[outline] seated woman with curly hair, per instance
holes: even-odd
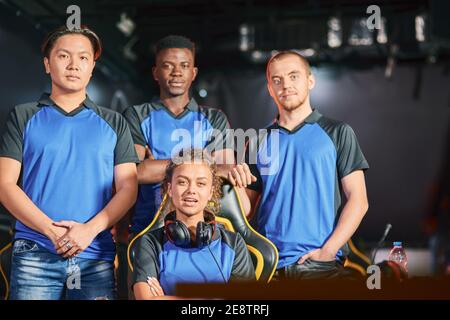
[[[255,280],[255,273],[249,252],[243,239],[239,234],[226,230],[220,225],[215,223],[215,214],[218,210],[221,186],[221,180],[216,174],[216,167],[210,156],[201,150],[194,149],[186,151],[171,161],[167,167],[163,188],[170,198],[174,211],[168,213],[164,219],[164,227],[146,233],[137,240],[133,276],[133,288],[136,299],[152,299],[164,296],[169,297],[175,295],[175,287],[177,283],[200,283],[223,282],[238,280]]]

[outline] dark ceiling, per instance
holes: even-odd
[[[374,1],[287,1],[254,1],[246,0],[216,1],[195,0],[191,1],[169,0],[133,0],[129,1],[117,0],[102,0],[96,1],[78,0],[0,0],[1,18],[0,24],[27,38],[33,38],[37,43],[50,30],[65,23],[68,16],[65,9],[74,3],[81,8],[81,22],[89,26],[99,34],[105,46],[104,55],[101,60],[100,69],[117,79],[130,81],[139,86],[142,81],[142,73],[147,77],[153,60],[152,45],[160,38],[169,34],[181,34],[189,37],[196,42],[198,50],[197,62],[203,69],[218,68],[241,68],[252,64],[252,51],[244,52],[239,51],[239,31],[242,24],[251,25],[254,31],[254,49],[264,53],[274,49],[299,49],[314,48],[315,54],[311,57],[312,63],[331,62],[349,63],[355,65],[360,61],[366,63],[385,61],[391,44],[398,43],[400,47],[396,54],[401,59],[422,59],[438,49],[443,58],[448,58],[449,37],[443,41],[438,37],[431,37],[419,46],[414,38],[414,16],[424,13],[433,17],[436,23],[442,7],[449,8],[447,1],[377,1],[383,17],[387,18],[388,41],[385,45],[376,44],[358,48],[349,46],[345,41],[338,49],[331,49],[327,44],[327,21],[332,16],[339,16],[342,21],[343,39],[348,37],[354,19],[368,17],[366,9]],[[116,25],[124,13],[135,23],[135,28],[130,36],[126,36]],[[448,19],[438,18],[440,22],[448,25]],[[30,25],[36,30],[35,35],[30,35]]]

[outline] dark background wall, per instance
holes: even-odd
[[[370,208],[357,234],[358,238],[373,243],[380,237],[386,223],[393,223],[393,228],[390,238],[406,241],[413,245],[424,246],[427,239],[421,228],[421,222],[427,211],[426,206],[430,189],[438,177],[445,150],[449,147],[446,138],[450,117],[450,97],[449,58],[438,59],[436,63],[429,64],[425,55],[414,59],[399,61],[391,79],[384,77],[385,59],[376,60],[360,58],[357,64],[313,60],[313,69],[317,82],[311,97],[312,105],[325,115],[347,122],[353,127],[371,167],[366,176],[370,203]],[[268,124],[278,112],[267,91],[264,75],[264,63],[254,64],[240,59],[233,68],[234,55],[226,52],[221,58],[207,56],[205,52],[218,41],[192,37],[202,49],[198,57],[200,73],[194,85],[192,93],[200,103],[223,109],[228,116],[233,128],[260,128]],[[43,91],[48,91],[50,84],[48,77],[44,72],[39,47],[45,31],[23,15],[12,16],[10,11],[3,11],[0,26],[0,98],[0,129],[8,113],[14,105],[37,99]],[[127,64],[119,65],[114,58],[115,51],[120,51],[120,46],[115,48],[110,46],[98,65],[88,91],[91,98],[100,104],[121,111],[128,105],[142,103],[158,93],[150,77],[151,55],[145,54],[139,59],[147,62],[133,67],[128,77],[121,74],[121,70],[127,70]],[[184,34],[182,26],[170,28],[170,33]],[[149,38],[139,40],[149,48],[155,41]],[[197,93],[201,89],[207,89],[208,95],[201,99]],[[114,29],[114,24],[103,23],[101,30]],[[219,62],[228,59],[230,64]],[[64,17],[64,13],[59,12],[59,17]]]
[[[426,239],[420,227],[426,214],[429,191],[438,176],[447,142],[447,133],[450,116],[450,81],[448,73],[443,66],[429,65],[423,66],[423,84],[420,90],[420,97],[414,99],[414,88],[416,69],[415,63],[398,66],[392,79],[388,80],[384,77],[384,68],[377,66],[363,70],[358,70],[323,66],[312,69],[316,79],[316,85],[311,94],[311,104],[323,114],[349,123],[355,131],[365,155],[371,167],[366,175],[370,204],[370,209],[356,235],[370,241],[376,241],[381,235],[387,222],[394,226],[390,237],[420,244]],[[276,116],[277,110],[267,91],[263,69],[250,72],[237,71],[216,73],[207,81],[212,89],[211,97],[205,99],[205,104],[222,107],[229,117],[233,128],[259,128],[266,125]]]

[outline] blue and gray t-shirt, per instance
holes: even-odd
[[[181,283],[223,283],[225,278],[226,282],[233,281],[248,281],[255,280],[255,272],[250,254],[243,239],[240,234],[225,230],[222,226],[218,225],[209,246],[199,247],[192,246],[187,248],[177,246],[168,240],[163,227],[146,233],[137,240],[133,276],[133,284],[140,282],[147,282],[147,277],[154,277],[158,279],[165,294],[172,295],[176,294],[176,284]]]
[[[322,116],[316,109],[300,125],[291,131],[279,125],[277,121],[268,127],[267,133],[259,142],[257,149],[256,163],[250,164],[251,171],[259,179],[248,187],[261,193],[261,198],[256,213],[258,231],[269,239],[277,246],[279,253],[278,268],[293,264],[302,256],[312,250],[322,247],[334,230],[341,202],[341,179],[355,170],[364,170],[370,168],[361,150],[354,132],[349,125]],[[247,163],[252,162],[248,159],[251,153],[247,150]],[[343,255],[342,249],[338,251],[337,258]]]
[[[68,113],[54,103],[48,94],[44,94],[39,101],[16,106],[11,112],[6,124],[6,129],[0,140],[0,156],[12,158],[22,163],[22,189],[35,205],[53,221],[69,220],[84,223],[90,220],[105,207],[112,197],[114,178],[114,166],[124,163],[135,163],[139,161],[137,157],[127,122],[119,113],[96,105],[88,98],[76,109]],[[78,257],[103,260],[113,260],[115,255],[115,247],[110,230],[105,230],[98,235],[87,249],[80,253]],[[50,251],[56,253],[53,244],[47,237],[17,221],[15,229],[15,239],[27,239],[35,241]]]

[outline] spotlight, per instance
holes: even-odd
[[[132,34],[136,26],[134,22],[131,18],[128,17],[126,13],[121,13],[120,20],[116,25],[119,30],[125,35],[128,37]]]
[[[256,50],[252,52],[252,59],[256,61],[260,60],[261,59],[263,55],[261,51],[257,50]]]
[[[381,44],[386,44],[388,40],[386,26],[386,18],[382,17],[380,22],[380,29],[378,30],[377,37],[377,42]]]
[[[251,52],[250,59],[253,63],[262,63],[267,61],[271,56],[271,52],[267,51],[254,50]]]
[[[239,29],[240,36],[239,47],[240,51],[244,51],[242,52],[248,51],[254,48],[254,27],[250,25],[246,24],[242,24]]]
[[[390,47],[386,66],[385,71],[385,76],[387,79],[391,79],[396,65],[397,54],[399,50],[399,45],[397,44],[392,44]]]
[[[419,42],[424,42],[426,39],[425,30],[426,32],[426,15],[424,14],[420,15],[417,15],[415,18],[415,30],[416,40]]]
[[[332,48],[336,48],[341,46],[342,44],[342,32],[341,21],[339,18],[335,17],[331,17],[328,21],[328,35],[327,33],[328,46]]]
[[[304,57],[311,57],[315,55],[316,53],[316,51],[315,50],[311,48],[306,48],[308,49],[296,50]]]
[[[358,18],[360,19],[353,20],[349,39],[349,44],[355,46],[369,46],[373,44],[372,33],[372,32],[367,26],[367,19],[365,18]]]

